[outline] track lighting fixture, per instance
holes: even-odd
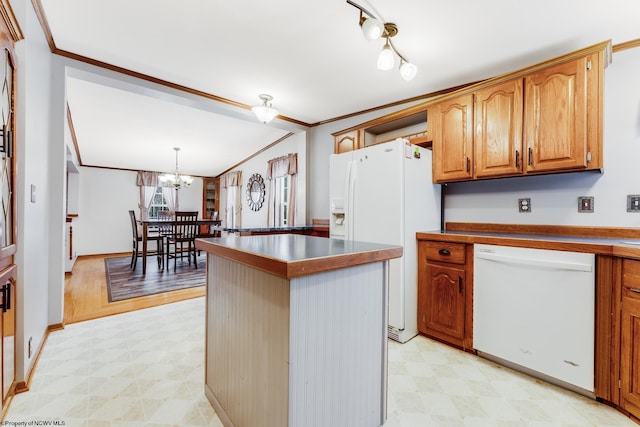
[[[364,37],[369,41],[384,37],[385,41],[383,48],[378,57],[377,66],[379,70],[388,70],[394,67],[396,54],[400,60],[399,72],[402,78],[407,81],[412,80],[415,76],[417,72],[417,67],[400,54],[396,49],[390,39],[398,34],[398,30],[397,25],[393,23],[386,23],[378,16],[352,1],[353,0],[346,0],[346,2],[360,11],[360,19],[359,23],[363,32]]]
[[[259,97],[263,102],[263,104],[254,106],[251,109],[260,121],[264,123],[268,123],[279,114],[278,110],[272,107],[271,100],[272,102],[273,97],[269,95],[265,94],[260,94]]]

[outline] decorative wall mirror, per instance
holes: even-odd
[[[248,205],[251,210],[256,211],[260,210],[264,202],[265,194],[265,186],[264,181],[261,175],[256,173],[251,176],[248,181],[246,192],[246,197]]]

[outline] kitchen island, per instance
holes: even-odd
[[[225,426],[333,426],[366,427],[381,426],[386,421],[387,355],[387,279],[388,260],[402,255],[402,247],[289,234],[198,239],[195,246],[208,253],[207,265],[205,394]]]

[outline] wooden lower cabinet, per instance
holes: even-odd
[[[621,303],[620,340],[620,401],[619,405],[635,417],[640,419],[640,261],[624,260],[623,265]]]
[[[15,286],[16,282],[16,266],[12,265],[0,273],[0,317],[2,336],[1,350],[2,356],[2,404],[3,410],[6,410],[9,399],[14,393],[15,385],[15,336],[16,330],[15,323],[16,290]]]
[[[461,341],[464,337],[464,316],[465,272],[463,268],[455,268],[431,264],[426,265],[427,279],[423,286],[427,303],[425,305],[421,321],[425,333],[436,331]]]
[[[419,268],[418,277],[418,329],[420,333],[466,350],[472,351],[472,276],[467,269],[472,262],[473,256],[473,245],[468,245],[444,242],[420,241],[418,245]]]

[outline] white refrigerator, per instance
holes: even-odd
[[[352,240],[386,244],[401,245],[404,249],[402,258],[390,260],[388,337],[400,342],[406,342],[417,334],[417,249],[416,232],[440,229],[441,186],[432,183],[432,160],[431,151],[411,144],[405,139],[396,140],[345,153],[330,155],[330,238]]]

